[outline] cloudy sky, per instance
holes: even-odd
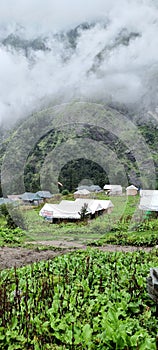
[[[24,117],[50,103],[59,103],[75,99],[119,102],[128,105],[139,105],[148,108],[158,106],[158,93],[157,89],[158,79],[158,6],[154,0],[89,0],[85,1],[59,0],[1,0],[0,9],[0,123],[9,122]],[[19,40],[32,41],[40,37],[47,50],[40,49],[34,50],[31,45],[26,53],[21,44],[19,46],[11,44],[8,38],[11,34]],[[75,47],[71,46],[66,36],[60,37],[56,33],[64,33],[84,22],[97,23],[87,30],[79,29]],[[124,43],[118,39],[125,36],[131,38],[128,43]],[[101,62],[97,59],[101,52]]]
[[[59,29],[72,26],[77,24],[83,21],[91,20],[91,19],[104,16],[111,8],[111,1],[99,0],[87,0],[86,2],[83,0],[78,1],[68,0],[14,0],[14,2],[11,0],[1,0],[1,5],[0,18],[3,23],[10,22],[10,23],[17,22],[32,28],[40,29],[46,30]]]

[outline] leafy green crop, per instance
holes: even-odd
[[[144,252],[128,253],[105,253],[94,250],[88,250],[84,252],[79,251],[72,254],[61,256],[51,261],[38,263],[18,269],[4,270],[0,272],[0,349],[26,349],[31,350],[44,349],[80,349],[85,350],[92,349],[116,349],[120,350],[137,349],[156,349],[156,342],[158,321],[155,316],[155,304],[149,297],[146,288],[146,280],[150,267],[157,265],[157,255],[152,256]]]
[[[158,236],[157,231],[149,230],[145,231],[138,232],[140,231],[129,232],[126,232],[122,231],[114,233],[113,232],[107,233],[104,237],[99,240],[92,242],[89,243],[89,245],[97,246],[101,246],[106,244],[110,244],[123,245],[121,246],[127,245],[141,247],[139,246],[148,247],[153,247],[158,244]]]
[[[10,229],[6,227],[0,227],[0,246],[9,245],[21,245],[24,240],[25,236],[24,230],[23,232],[20,228],[13,229]]]

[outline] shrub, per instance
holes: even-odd
[[[62,195],[68,195],[69,193],[70,192],[66,189],[65,188],[62,192]]]
[[[5,204],[4,204],[0,206],[0,215],[5,217],[6,219],[6,226],[11,229],[14,229],[18,227],[23,229],[27,229],[27,226],[22,214],[19,208],[15,207],[11,205],[6,206]]]

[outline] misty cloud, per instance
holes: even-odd
[[[147,108],[158,104],[158,94],[157,90],[158,76],[158,9],[156,1],[148,0],[128,0],[109,1],[97,0],[75,3],[70,0],[65,1],[61,0],[55,1],[48,0],[44,2],[39,0],[30,1],[22,0],[1,0],[0,22],[3,23],[0,27],[0,121],[15,120],[52,103],[59,103],[76,99],[102,100],[106,102],[112,101],[126,104],[139,105]],[[86,22],[90,25],[81,26],[74,30],[75,27]]]

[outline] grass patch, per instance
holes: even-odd
[[[136,232],[125,232],[111,233],[107,233],[106,236],[96,241],[92,241],[91,243],[87,243],[90,245],[95,246],[102,246],[106,244],[126,245],[135,246],[152,247],[156,245],[158,245],[158,236],[157,232],[155,232],[145,231],[140,233]]]
[[[25,239],[25,232],[20,229],[21,228],[11,229],[5,227],[5,226],[1,226],[3,227],[0,227],[0,246],[8,246],[15,247],[20,246],[24,243]]]
[[[23,216],[28,228],[26,232],[15,230],[9,230],[4,226],[5,222],[3,217],[0,218],[1,229],[0,238],[0,245],[10,245],[14,246],[26,244],[32,241],[55,241],[55,240],[76,242],[79,243],[100,246],[108,243],[113,244],[125,245],[148,246],[153,246],[158,244],[158,224],[157,219],[144,219],[142,216],[142,212],[137,211],[137,216],[135,214],[139,201],[139,196],[132,197],[120,196],[113,196],[109,198],[115,206],[111,215],[105,214],[86,223],[81,222],[77,223],[71,223],[51,224],[38,215],[40,208],[32,208],[29,210],[23,210]],[[103,192],[95,195],[96,198],[105,199],[109,199]],[[71,199],[72,195],[69,194],[63,198]],[[63,199],[60,195],[60,198],[56,198],[56,201]]]

